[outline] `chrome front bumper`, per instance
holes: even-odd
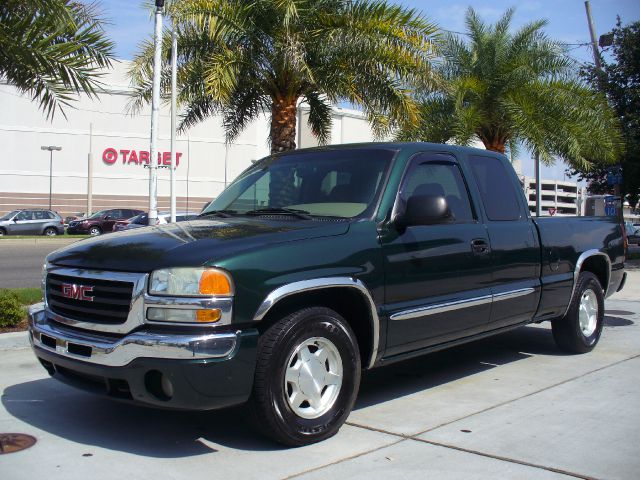
[[[52,352],[63,357],[99,365],[118,367],[123,366],[138,358],[149,358],[187,360],[221,358],[231,356],[238,345],[238,333],[175,334],[157,333],[146,331],[138,331],[119,338],[91,333],[75,331],[61,326],[47,319],[44,303],[39,303],[29,308],[29,339],[33,346]]]

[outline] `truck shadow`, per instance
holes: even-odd
[[[488,338],[438,352],[389,365],[366,372],[363,376],[358,398],[354,410],[364,408],[396,398],[409,395],[504,365],[528,358],[533,355],[545,355],[560,356],[565,354],[555,346],[549,323],[544,326],[527,326]]]
[[[47,378],[9,386],[3,391],[2,404],[8,413],[25,423],[50,434],[87,446],[87,453],[91,453],[92,446],[155,458],[178,458],[215,453],[221,450],[270,451],[285,448],[260,436],[248,425],[246,408],[242,407],[210,412],[185,412],[154,409],[116,402],[71,388],[53,379]],[[562,355],[554,344],[550,329],[537,326],[528,326],[501,335],[436,353],[365,372],[355,410],[398,398],[471,376],[482,371],[537,355]]]

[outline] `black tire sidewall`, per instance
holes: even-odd
[[[360,382],[360,365],[359,354],[355,337],[343,319],[336,314],[324,308],[312,309],[304,311],[300,319],[285,330],[280,336],[276,351],[272,358],[273,369],[268,382],[269,396],[272,402],[277,423],[283,434],[296,444],[305,444],[319,441],[332,436],[345,421],[353,406]],[[341,356],[343,371],[342,383],[339,394],[330,410],[322,416],[315,419],[304,419],[294,413],[287,400],[284,380],[287,363],[297,346],[306,340],[315,337],[322,337],[332,342]]]
[[[601,286],[596,276],[589,272],[585,272],[580,275],[578,286],[570,314],[571,321],[571,325],[579,342],[584,346],[585,351],[589,351],[594,348],[598,342],[603,330],[604,322],[604,294]],[[598,306],[597,323],[595,331],[589,336],[585,336],[580,327],[579,314],[580,304],[582,296],[586,290],[592,290],[596,296]]]

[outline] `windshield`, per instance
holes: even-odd
[[[17,211],[12,211],[8,213],[1,217],[0,216],[0,221],[4,221],[9,220],[18,213],[20,212],[16,210]]]
[[[316,216],[326,216],[352,218],[371,214],[382,190],[389,166],[396,152],[392,150],[347,148],[268,157],[254,165],[242,174],[215,200],[203,212],[225,211],[238,214],[266,212],[275,213],[282,209],[290,209]]]
[[[87,218],[91,219],[94,219],[102,217],[109,211],[107,210],[103,210],[105,211],[99,211],[93,214],[89,217]]]

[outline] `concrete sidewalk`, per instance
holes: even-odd
[[[22,432],[37,436],[38,444],[25,451],[0,457],[2,479],[61,478],[111,479],[120,476],[138,479],[187,478],[264,479],[371,478],[520,479],[570,478],[636,479],[640,468],[640,270],[631,271],[625,290],[608,300],[605,331],[598,347],[588,355],[562,355],[555,347],[548,325],[529,326],[497,337],[365,373],[356,408],[338,435],[326,442],[298,449],[285,449],[258,436],[245,424],[242,408],[210,413],[188,413],[152,410],[108,401],[73,389],[49,378],[28,349],[18,345],[2,350],[0,432]]]

